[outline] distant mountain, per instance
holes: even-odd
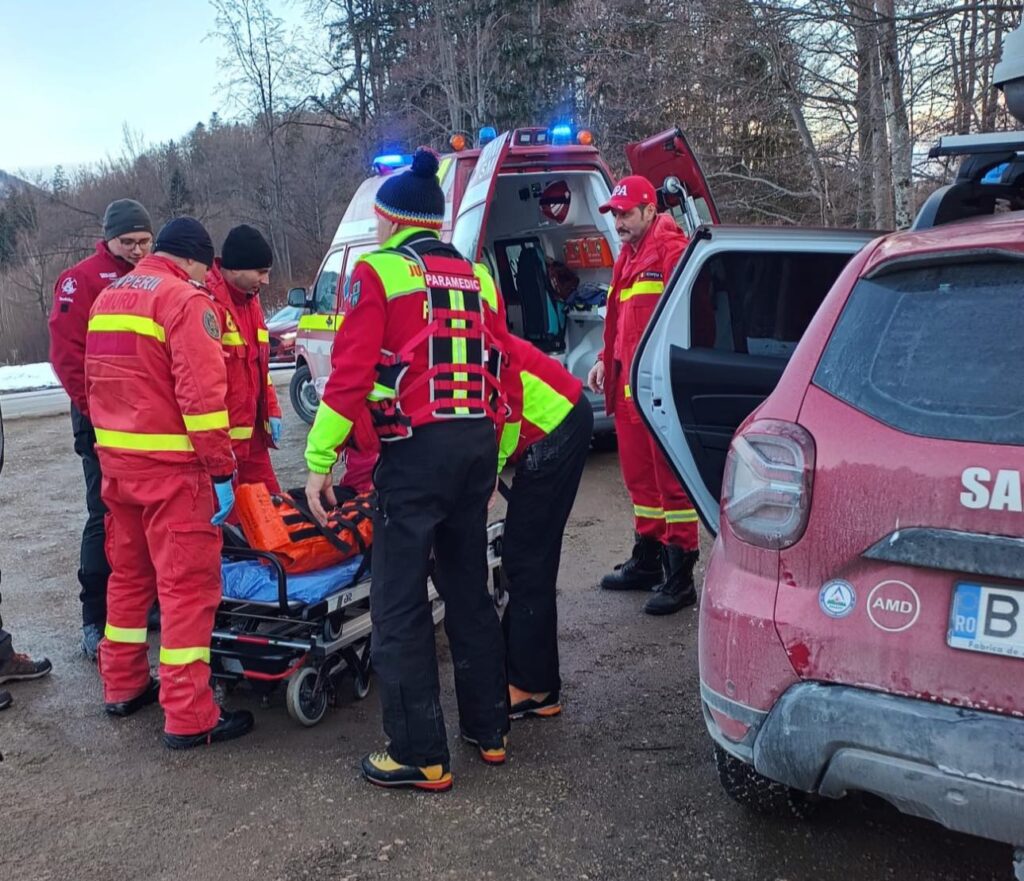
[[[22,190],[33,186],[26,181],[0,169],[0,199],[6,196],[11,192],[17,190]]]

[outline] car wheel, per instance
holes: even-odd
[[[313,424],[320,401],[307,364],[297,366],[290,383],[289,391],[293,408],[300,418],[309,425]]]
[[[761,814],[778,817],[803,820],[811,817],[817,809],[817,801],[812,795],[786,786],[761,775],[750,765],[736,758],[717,745],[715,751],[716,764],[720,783],[727,794],[735,801],[744,807]]]

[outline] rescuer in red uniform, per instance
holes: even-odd
[[[85,384],[85,356],[87,325],[90,310],[98,294],[112,282],[129,272],[136,263],[149,252],[153,241],[151,219],[145,208],[134,200],[120,199],[107,206],[103,221],[103,239],[96,244],[94,253],[62,273],[55,283],[53,305],[49,321],[51,363],[54,371],[71,400],[71,417],[75,451],[81,458],[85,478],[88,518],[83,531],[78,575],[83,625],[82,650],[87,657],[94,661],[106,618],[106,591],[110,569],[104,548],[104,509],[100,493],[101,471],[95,448],[95,437],[90,417]]]
[[[433,580],[446,605],[445,622],[452,654],[462,734],[488,763],[503,763],[509,723],[504,651],[500,625],[487,589],[487,507],[496,479],[496,373],[499,299],[489,273],[438,239],[446,204],[437,179],[438,159],[423,148],[414,155],[411,170],[390,178],[380,187],[375,204],[381,249],[359,259],[343,298],[344,319],[332,350],[332,371],[307,442],[307,502],[320,519],[324,514],[319,495],[329,490],[338,448],[353,439],[365,450],[376,432],[382,442],[375,478],[379,506],[374,524],[371,655],[381,697],[387,746],[363,759],[363,776],[377,785],[443,790],[452,787],[447,739],[440,699],[434,630],[426,586],[433,552]]]
[[[691,501],[641,420],[630,390],[630,370],[639,343],[661,294],[689,241],[669,216],[657,214],[655,189],[646,178],[629,175],[617,184],[609,201],[599,208],[602,213],[611,211],[623,246],[614,267],[607,308],[603,352],[587,377],[590,388],[605,395],[607,412],[614,414],[622,475],[633,502],[636,541],[630,558],[601,580],[602,588],[610,590],[656,590],[643,609],[650,614],[670,614],[696,602],[693,572],[698,556],[697,516]]]
[[[249,225],[240,225],[230,230],[222,246],[221,255],[207,274],[204,285],[213,294],[222,329],[221,339],[227,371],[227,401],[229,416],[229,428],[237,462],[237,483],[264,483],[272,494],[281,490],[270,460],[269,447],[277,447],[281,434],[281,411],[269,371],[270,346],[268,333],[259,296],[261,286],[268,284],[273,255],[271,247],[259,231]]]
[[[107,713],[126,717],[159,698],[165,713],[165,745],[177,750],[241,736],[252,728],[252,713],[219,709],[210,686],[210,640],[221,589],[219,524],[227,518],[234,501],[232,479],[235,466],[230,437],[221,328],[210,294],[200,285],[214,259],[213,246],[202,224],[185,216],[166,223],[156,238],[154,252],[98,296],[89,319],[85,361],[89,408],[103,472],[102,497],[108,509],[107,547],[112,569],[108,587],[108,614],[99,657]],[[145,614],[158,594],[162,613],[159,681],[150,678]]]
[[[503,568],[508,590],[508,603],[503,617],[509,685],[510,717],[516,719],[528,716],[551,717],[561,712],[557,622],[556,587],[564,530],[576,496],[593,432],[593,411],[579,381],[559,363],[524,340],[510,336],[504,341],[507,357],[500,378],[510,413],[503,427],[499,449],[499,472],[506,462],[517,466],[508,496],[503,538]]]

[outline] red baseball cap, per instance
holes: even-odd
[[[626,212],[642,204],[657,205],[655,189],[649,180],[639,175],[632,175],[621,179],[613,189],[611,197],[607,202],[600,206],[599,210],[602,214],[612,210]]]

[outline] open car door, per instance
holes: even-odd
[[[484,147],[469,179],[458,210],[452,232],[452,243],[464,257],[474,262],[480,259],[483,240],[483,231],[486,226],[498,174],[511,146],[511,132],[505,132]]]
[[[732,438],[739,425],[773,391],[813,314],[850,258],[876,235],[870,232],[760,227],[705,227],[697,234],[675,272],[644,335],[632,367],[631,383],[640,413],[691,497],[705,526],[716,535],[725,462]]]
[[[659,193],[660,207],[670,210],[687,233],[692,236],[698,226],[704,223],[719,223],[719,216],[703,172],[681,129],[676,127],[642,141],[628,144],[625,153],[633,173],[647,178]]]

